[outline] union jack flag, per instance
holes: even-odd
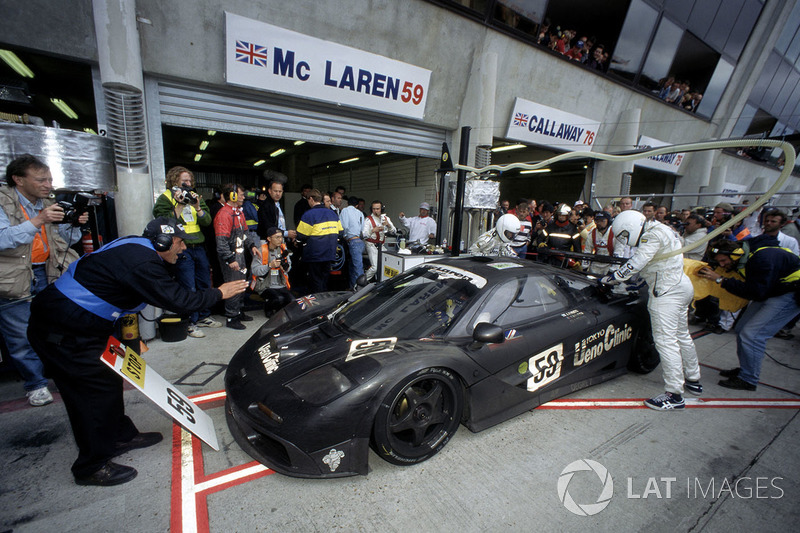
[[[235,60],[238,61],[262,67],[267,67],[267,47],[244,41],[236,40]]]
[[[518,338],[517,331],[516,329],[509,329],[505,334],[506,341],[507,340],[512,340]]]
[[[527,114],[521,113],[517,112],[514,117],[513,122],[515,126],[527,126],[529,118]]]
[[[301,310],[305,310],[309,308],[318,304],[314,296],[308,296],[300,298],[296,300],[297,304],[301,307]]]

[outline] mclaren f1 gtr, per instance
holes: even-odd
[[[355,292],[323,293],[300,298],[277,313],[239,349],[230,362],[225,376],[227,421],[235,439],[247,453],[277,472],[296,477],[321,478],[367,474],[370,447],[382,458],[397,465],[411,465],[429,459],[446,445],[462,423],[476,433],[556,398],[615,377],[628,371],[649,372],[659,363],[650,334],[645,292],[616,295],[587,275],[534,262],[507,258],[475,257],[471,258],[441,258]]]

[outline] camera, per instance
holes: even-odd
[[[171,189],[174,198],[176,202],[181,203],[187,205],[191,204],[196,203],[198,195],[191,187],[184,186],[180,187],[176,186]]]
[[[70,199],[62,200],[55,203],[64,210],[64,217],[60,224],[70,224],[77,227],[81,225],[78,220],[83,213],[86,212],[89,206],[96,206],[101,204],[101,200],[93,195],[88,193],[77,193]]]

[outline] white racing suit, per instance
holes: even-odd
[[[492,229],[484,233],[470,246],[469,251],[472,255],[483,256],[518,257],[510,243],[503,242],[497,234],[496,230]]]
[[[688,329],[688,307],[693,297],[693,286],[683,271],[683,255],[652,261],[655,255],[671,252],[682,247],[676,232],[660,222],[646,222],[639,246],[633,250],[633,256],[613,274],[614,279],[624,281],[638,272],[647,283],[650,291],[648,307],[651,319],[653,339],[660,356],[666,392],[683,395],[684,380],[699,381],[700,373],[696,349]]]

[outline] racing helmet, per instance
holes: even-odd
[[[510,243],[521,229],[521,225],[517,216],[513,214],[505,214],[498,218],[495,228],[497,234],[503,242]]]
[[[555,213],[556,217],[560,215],[569,216],[572,210],[569,205],[565,203],[561,203],[557,208]]]
[[[614,219],[612,225],[612,229],[615,241],[620,241],[621,244],[633,247],[638,246],[639,240],[643,232],[643,228],[646,220],[644,215],[641,212],[633,210],[626,210],[617,215]]]

